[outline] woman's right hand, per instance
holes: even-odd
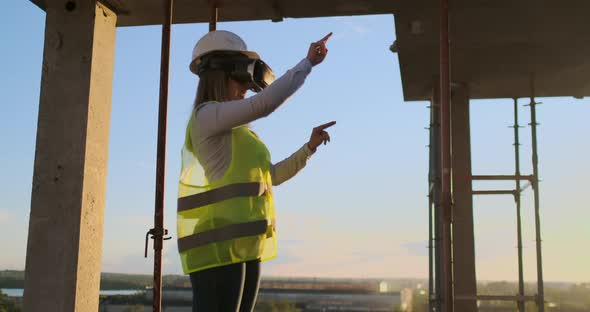
[[[314,66],[320,64],[325,58],[328,52],[328,50],[326,47],[326,43],[333,33],[331,31],[330,33],[320,40],[311,44],[309,50],[308,49],[307,59],[311,62],[312,66]]]
[[[331,122],[327,123],[314,128],[313,127],[312,133],[308,142],[308,146],[311,151],[314,152],[316,151],[317,147],[323,143],[325,146],[329,141],[330,143],[330,137],[329,133],[324,130],[336,124],[336,120]]]

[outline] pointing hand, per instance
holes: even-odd
[[[307,54],[307,58],[313,66],[320,64],[325,58],[327,56],[328,50],[326,47],[327,42],[332,35],[331,31],[330,33],[320,40],[311,44]]]
[[[323,143],[325,146],[329,141],[330,143],[330,137],[329,133],[324,130],[336,124],[336,120],[331,122],[327,123],[314,128],[311,135],[308,143],[308,147],[314,152],[315,152],[318,146]]]

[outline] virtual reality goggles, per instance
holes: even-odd
[[[268,65],[258,58],[253,57],[242,53],[235,54],[213,54],[208,56],[204,56],[196,66],[196,74],[200,76],[201,73],[211,70],[221,70],[229,73],[232,78],[241,83],[248,84],[253,92],[258,92],[265,88],[275,80],[275,76],[272,70]]]

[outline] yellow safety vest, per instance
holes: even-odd
[[[187,127],[185,142],[182,152],[182,166],[179,187],[177,214],[178,246],[184,273],[186,274],[210,268],[257,259],[264,261],[277,257],[277,242],[275,226],[275,213],[272,194],[272,184],[270,170],[271,165],[270,154],[264,143],[245,126],[232,129],[232,153],[231,164],[222,178],[210,183],[206,177],[203,169],[193,151],[190,131],[193,120],[192,116]]]

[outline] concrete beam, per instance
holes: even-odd
[[[590,30],[588,16],[590,1],[582,0],[570,0],[565,2],[545,1],[540,6],[538,1],[461,1],[452,2],[450,25],[452,62],[451,70],[454,81],[468,81],[470,85],[470,99],[528,97],[530,93],[530,74],[535,75],[537,97],[572,96],[590,96],[590,63],[586,61],[590,51]],[[438,73],[439,13],[435,2],[426,0],[404,1],[395,16],[397,47],[405,101],[428,101],[430,94],[430,78]],[[547,17],[540,20],[539,16]]]
[[[453,256],[454,290],[455,297],[464,296],[471,296],[475,299],[476,291],[475,257],[474,244],[473,206],[472,193],[472,184],[471,179],[465,179],[471,175],[470,115],[469,102],[469,90],[465,87],[458,87],[452,91],[451,120],[452,175],[453,211]],[[476,299],[472,300],[455,300],[455,311],[468,312],[477,312]]]
[[[98,311],[98,305],[101,264],[106,181],[116,24],[117,16],[110,10],[94,0],[89,1],[47,2],[45,38],[37,135],[25,276],[24,311],[69,312]]]
[[[219,0],[219,22],[263,20],[279,21],[283,18],[300,18],[386,14],[393,14],[400,5],[403,0],[266,0]],[[128,26],[161,25],[164,19],[163,12],[163,1],[159,0],[99,0],[118,13],[118,26]],[[209,13],[210,0],[188,0],[174,2],[173,24],[186,23],[208,23],[210,18]],[[30,0],[42,9],[46,9],[46,3],[54,0]],[[60,1],[62,6],[67,0]]]

